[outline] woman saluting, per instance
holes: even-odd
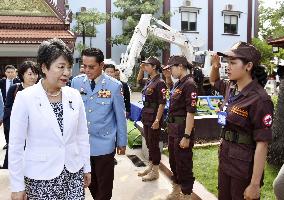
[[[218,123],[222,126],[221,141],[219,155],[219,168],[218,187],[219,191],[218,196],[219,200],[260,199],[260,188],[263,184],[263,173],[266,159],[268,143],[272,138],[272,133],[271,129],[273,114],[273,104],[270,97],[263,88],[266,82],[266,74],[263,67],[258,65],[261,57],[260,53],[255,47],[244,42],[238,42],[227,52],[213,56],[212,67],[210,78],[210,84],[226,98],[221,111],[218,115]],[[228,70],[228,75],[229,81],[220,80],[219,73],[220,64],[218,55],[228,58],[229,63]]]

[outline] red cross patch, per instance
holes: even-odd
[[[192,92],[191,94],[191,98],[194,99],[198,98],[197,97],[197,93],[196,92]]]
[[[167,92],[165,88],[162,88],[161,91],[163,95],[163,99],[166,99],[166,92]]]
[[[271,127],[273,119],[272,121],[272,115],[270,114],[268,114],[263,117],[263,122],[266,127]]]

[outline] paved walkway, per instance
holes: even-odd
[[[157,181],[149,182],[142,182],[140,177],[137,176],[138,171],[142,170],[144,168],[137,167],[125,156],[116,156],[118,163],[115,168],[115,175],[113,192],[113,196],[112,200],[156,200],[165,199],[166,195],[170,193],[171,189],[171,185],[169,180],[162,172],[160,177]],[[8,170],[0,170],[0,200],[10,200],[10,190],[9,185]],[[3,129],[1,126],[0,131],[0,165],[2,165],[5,153],[2,149],[5,143],[3,133]],[[87,188],[86,191],[86,200],[93,200]],[[130,150],[130,149],[126,152],[129,154],[136,154],[136,150]]]

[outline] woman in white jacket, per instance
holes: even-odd
[[[30,200],[69,199],[78,200],[85,199],[84,187],[87,187],[90,183],[91,178],[90,171],[90,151],[85,109],[79,92],[66,86],[71,74],[71,69],[73,62],[72,53],[64,43],[58,39],[52,39],[41,44],[38,51],[38,63],[42,71],[43,79],[37,84],[17,93],[11,115],[9,150],[9,167],[12,196],[12,200],[23,200],[27,198]]]

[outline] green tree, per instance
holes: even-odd
[[[284,162],[284,136],[283,132],[284,128],[284,83],[283,68],[280,77],[280,81],[278,101],[275,107],[274,123],[272,129],[273,140],[269,146],[268,155],[268,163],[281,166]],[[277,9],[269,8],[264,8],[263,4],[263,0],[260,3],[259,15],[259,19],[260,35],[263,40],[268,41],[269,39],[283,37],[284,35],[284,1],[277,1]],[[268,46],[259,40],[253,40],[261,49],[262,53],[264,52],[264,56],[270,57],[269,48],[272,52],[272,47]],[[280,49],[278,53],[273,56],[284,59],[284,50]]]
[[[260,0],[259,15],[259,28],[260,36],[265,40],[267,40],[271,38],[276,38],[284,36],[284,2],[282,1],[278,1],[277,4],[277,8],[265,8],[264,5],[264,0]]]
[[[271,63],[272,58],[273,60],[274,55],[272,50],[272,46],[268,44],[267,43],[267,42],[262,40],[258,38],[253,38],[252,43],[261,53],[261,64],[265,65],[267,69],[269,75],[271,75],[273,73],[275,66],[275,64]]]
[[[132,36],[136,26],[140,20],[141,14],[151,14],[155,15],[155,18],[163,19],[167,18],[170,14],[164,15],[159,14],[160,9],[162,6],[163,0],[116,0],[114,3],[116,7],[117,7],[121,10],[113,13],[113,16],[123,21],[123,33],[120,35],[118,35],[111,40],[112,44],[119,45],[121,44],[128,45]],[[164,42],[150,35],[143,47],[141,54],[142,58],[152,55],[160,56],[162,50],[166,47]]]
[[[74,19],[76,20],[76,24],[73,28],[72,31],[81,36],[86,37],[90,37],[90,40],[92,40],[92,37],[95,37],[97,32],[96,28],[96,24],[97,25],[104,23],[108,18],[108,17],[105,13],[101,13],[99,12],[95,9],[87,9],[86,11],[82,11],[75,14]],[[84,49],[86,45],[85,46],[81,43],[78,43],[75,48],[80,52]]]

